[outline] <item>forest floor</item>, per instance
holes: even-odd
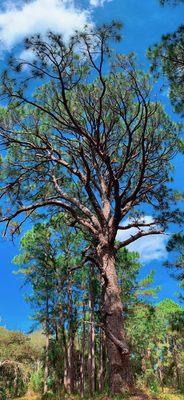
[[[129,399],[130,400],[184,400],[184,393],[175,393],[165,392],[157,394],[154,394],[146,392],[146,393],[143,392],[139,394],[134,396],[130,396]]]
[[[93,399],[94,400],[184,400],[184,393],[174,392],[165,391],[158,394],[153,394],[150,392],[141,390],[141,391],[136,394],[137,395],[127,396],[126,397],[120,396],[110,397],[105,395],[101,395],[93,397]],[[33,396],[25,396],[21,398],[13,400],[42,400],[40,396],[35,395]],[[80,400],[82,399],[78,396],[68,396],[64,395],[63,399],[60,400]],[[85,397],[85,400],[92,400],[92,398],[88,397]]]

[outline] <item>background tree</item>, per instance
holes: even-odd
[[[132,376],[129,359],[129,351],[125,338],[122,307],[115,264],[116,251],[143,236],[163,233],[169,221],[175,221],[177,212],[173,208],[170,212],[173,195],[167,184],[169,179],[170,161],[176,151],[178,128],[169,119],[160,105],[151,101],[151,86],[148,76],[136,70],[132,57],[114,56],[109,47],[109,41],[119,39],[119,24],[113,24],[75,34],[66,47],[60,35],[50,33],[46,41],[39,36],[26,40],[26,48],[32,51],[35,56],[33,62],[22,61],[17,63],[11,62],[9,68],[2,76],[2,93],[9,101],[9,106],[1,111],[1,138],[7,152],[1,166],[2,176],[6,183],[1,189],[1,196],[6,198],[11,204],[11,210],[4,206],[2,221],[9,223],[18,217],[14,231],[36,210],[47,207],[48,213],[56,213],[64,209],[77,225],[90,235],[96,248],[97,263],[104,283],[104,315],[103,322],[107,340],[108,356],[110,361],[111,391],[115,393],[132,387]],[[116,246],[115,241],[118,229],[129,231],[133,227],[137,232]],[[43,78],[46,82],[33,94],[28,86],[30,79]],[[140,209],[146,202],[153,216],[152,221],[148,223]],[[19,216],[25,215],[20,223]]]
[[[29,231],[25,234],[21,240],[21,250],[20,255],[16,256],[13,260],[15,264],[19,265],[19,272],[25,275],[25,283],[30,283],[32,290],[32,294],[27,296],[27,300],[33,305],[35,311],[34,318],[41,325],[46,338],[45,349],[44,372],[44,393],[48,392],[49,368],[49,358],[56,357],[53,361],[59,366],[55,371],[56,375],[56,380],[60,385],[60,377],[63,377],[65,387],[69,393],[74,391],[74,354],[75,322],[77,310],[77,302],[75,298],[73,279],[71,274],[73,265],[74,270],[79,267],[80,254],[85,242],[81,243],[81,235],[70,231],[64,224],[64,218],[60,215],[58,219],[54,218],[49,224],[37,224]],[[50,348],[50,340],[53,342],[53,334],[56,339],[53,343],[56,347],[56,353],[49,356]],[[63,353],[64,357],[62,359],[59,353]],[[55,350],[52,342],[51,350]],[[59,346],[62,346],[63,352],[60,351]],[[64,372],[60,369],[62,364]],[[75,283],[77,287],[77,281]]]
[[[46,229],[44,225],[37,224],[32,230],[28,231],[21,241],[21,254],[13,259],[14,263],[20,266],[19,272],[23,273],[25,276],[25,283],[31,285],[32,293],[27,296],[27,301],[30,301],[35,310],[35,318],[42,326],[43,331],[45,334],[45,339],[44,382],[44,394],[48,391],[49,361],[49,338],[53,331],[53,324],[51,320],[53,313],[53,309],[55,305],[55,285],[54,278],[56,259],[56,251],[51,243],[51,232]]]
[[[182,389],[183,371],[183,349],[182,351],[183,341],[182,325],[183,317],[183,308],[170,299],[166,299],[155,306],[144,301],[135,303],[132,311],[126,322],[127,333],[131,344],[133,366],[136,372],[137,379],[150,388],[155,393],[159,393],[159,387],[164,388],[164,386],[174,386],[175,388]]]
[[[170,268],[172,272],[173,270],[172,276],[174,275],[175,278],[179,281],[179,285],[182,290],[184,287],[184,235],[181,233],[177,233],[172,235],[167,244],[167,250],[171,255],[170,260],[164,263],[166,267]],[[181,292],[180,297],[180,299],[183,300],[183,296]]]
[[[0,326],[0,393],[10,397],[20,396],[26,393],[30,379],[30,378],[34,373],[37,364],[40,359],[44,344],[45,339],[42,334],[37,334],[37,346],[34,342],[34,335],[29,337],[20,332],[10,331]],[[38,347],[38,345],[38,338],[40,343]]]
[[[116,260],[116,265],[121,296],[122,302],[124,306],[124,316],[128,315],[131,311],[134,305],[138,300],[145,299],[146,297],[151,299],[152,297],[156,296],[160,288],[153,285],[154,281],[154,270],[151,270],[148,275],[143,278],[145,279],[139,280],[139,274],[141,269],[141,265],[139,257],[139,253],[127,251],[129,250],[123,247],[118,253]]]
[[[156,76],[163,75],[167,78],[169,86],[169,94],[171,102],[175,111],[179,113],[183,116],[184,114],[184,99],[183,95],[184,91],[184,32],[184,26],[180,26],[174,33],[169,33],[166,35],[162,36],[162,39],[160,43],[155,45],[148,50],[148,56],[150,59],[152,64],[151,67],[151,72],[154,72]]]
[[[161,5],[168,5],[166,4],[172,5],[176,5],[184,2],[184,0],[160,0]]]
[[[154,72],[155,76],[157,77],[161,75],[166,77],[167,81],[166,88],[169,83],[169,96],[175,112],[179,113],[183,117],[184,110],[183,106],[184,102],[183,94],[184,90],[183,86],[184,76],[184,28],[182,24],[175,32],[172,32],[162,36],[160,43],[156,44],[148,49],[148,56],[151,61],[151,72]],[[183,0],[160,0],[161,5],[172,5],[176,6],[183,2]]]

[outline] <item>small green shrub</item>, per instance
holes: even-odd
[[[56,399],[56,397],[53,392],[49,391],[48,392],[42,395],[41,399],[44,400],[52,400]]]
[[[0,387],[0,398],[1,400],[5,400],[6,398],[6,393],[4,388]]]
[[[34,391],[36,393],[42,393],[43,389],[43,373],[42,369],[39,369],[39,370],[32,372],[31,377],[30,375],[30,380],[29,385],[30,389]]]
[[[158,382],[155,380],[154,380],[150,383],[149,387],[150,391],[154,394],[158,394],[159,392]]]

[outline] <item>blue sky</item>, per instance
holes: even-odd
[[[158,0],[87,0],[37,0],[27,2],[11,1],[0,2],[0,35],[1,45],[0,49],[1,59],[1,66],[7,54],[13,52],[21,42],[24,36],[35,33],[39,31],[44,34],[49,28],[61,32],[67,38],[75,27],[79,29],[86,23],[97,24],[117,19],[124,23],[123,40],[118,47],[119,52],[126,52],[134,51],[137,55],[138,60],[143,68],[148,68],[148,61],[146,57],[146,49],[160,39],[161,35],[173,31],[183,22],[184,6],[172,7],[160,7]],[[25,303],[20,287],[22,283],[21,277],[11,274],[15,267],[11,262],[12,258],[18,253],[18,237],[14,244],[8,239],[0,238],[0,315],[2,319],[1,324],[13,329],[27,330],[31,325],[29,318],[31,311],[29,305]],[[139,240],[131,249],[139,251],[144,265],[141,273],[142,277],[151,269],[156,269],[155,284],[163,286],[158,299],[160,300],[166,297],[176,299],[177,283],[171,279],[162,265],[163,261],[167,256],[165,249],[166,237],[152,237]],[[179,155],[175,160],[175,180],[174,185],[177,189],[182,190],[182,177],[183,161]],[[161,98],[168,112],[176,119],[172,113],[166,91]]]

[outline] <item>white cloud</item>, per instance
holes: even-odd
[[[143,237],[128,245],[127,248],[131,251],[135,251],[139,253],[142,262],[148,262],[154,260],[163,260],[167,258],[166,244],[167,240],[166,236],[163,234],[164,235],[157,234],[159,235],[150,235]],[[138,232],[136,228],[132,228],[126,231],[124,230],[119,230],[117,236],[117,240],[121,242],[128,238],[132,235]],[[145,216],[144,219],[145,222],[148,223],[152,222],[153,220],[151,216]],[[127,223],[130,223],[130,220],[126,220],[123,224],[125,227]],[[148,230],[150,228],[144,228],[144,230]]]
[[[4,9],[0,13],[0,40],[4,47],[9,50],[18,43],[25,37],[37,33],[45,34],[49,29],[57,33],[62,33],[65,40],[72,34],[75,29],[82,29],[86,24],[90,22],[90,16],[89,11],[80,9],[75,6],[73,0],[34,0],[34,1],[17,3],[13,2],[5,3],[6,5]]]
[[[101,7],[106,3],[104,2],[109,2],[113,0],[90,0],[89,2],[92,7],[100,7],[101,5]]]

